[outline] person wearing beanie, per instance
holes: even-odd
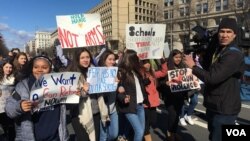
[[[222,141],[222,133],[227,131],[222,131],[222,125],[234,125],[238,115],[241,109],[240,88],[240,83],[239,81],[244,71],[244,55],[235,43],[235,39],[237,34],[237,24],[235,19],[231,18],[224,18],[220,23],[218,29],[218,33],[214,37],[216,42],[210,42],[210,45],[206,51],[207,54],[206,59],[209,59],[208,64],[205,64],[209,67],[205,69],[196,66],[191,56],[187,55],[184,56],[184,61],[188,67],[192,69],[192,73],[197,76],[200,80],[204,82],[205,86],[204,91],[204,100],[203,104],[206,108],[206,114],[208,125],[209,136],[209,140],[214,141]]]

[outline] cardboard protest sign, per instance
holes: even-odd
[[[182,69],[169,70],[168,73],[168,79],[170,83],[170,86],[171,92],[176,92],[190,90],[195,89],[199,89],[200,87],[199,79],[194,75],[192,73],[192,69],[186,68],[184,68]]]
[[[140,59],[158,59],[162,58],[163,54],[164,43],[165,37],[165,33],[166,25],[164,24],[127,24],[126,27],[126,48],[135,50],[137,53]]]
[[[91,67],[88,69],[87,78],[87,82],[90,84],[88,93],[91,94],[96,93],[111,92],[116,91],[118,83],[115,81],[117,76],[118,67]]]
[[[30,96],[30,100],[34,102],[36,106],[37,107],[32,110],[34,111],[39,110],[42,108],[62,103],[79,103],[79,97],[80,96],[76,95],[78,91],[78,86],[77,86],[80,75],[80,73],[76,72],[65,72],[61,73],[52,73],[43,75],[39,80],[35,82],[36,87],[40,87],[38,89],[32,90]]]
[[[68,15],[56,16],[57,25],[58,33],[58,37],[60,41],[62,48],[71,48],[82,47],[91,46],[104,45],[105,43],[104,35],[103,34],[103,30],[100,19],[100,14],[95,13],[97,14],[82,14]]]

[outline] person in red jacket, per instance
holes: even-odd
[[[165,60],[166,59],[161,59],[161,69],[157,71],[154,71],[150,63],[150,60],[147,59],[142,61],[143,63],[144,70],[142,71],[144,79],[144,83],[146,88],[146,91],[148,95],[148,99],[150,104],[150,106],[148,106],[144,105],[145,115],[145,128],[144,137],[145,141],[152,141],[152,139],[150,133],[150,127],[153,125],[155,125],[156,117],[157,116],[156,109],[160,104],[160,100],[159,93],[157,90],[157,78],[164,77],[166,76],[167,72],[167,66]]]

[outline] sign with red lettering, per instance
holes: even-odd
[[[104,45],[105,43],[105,39],[103,33],[103,31],[100,20],[100,14],[77,14],[73,15],[70,15],[56,16],[57,25],[58,33],[58,37],[61,44],[62,48],[69,48],[84,47],[91,46]]]
[[[192,74],[192,69],[188,68],[183,68],[181,69],[169,70],[168,73],[169,87],[170,85],[171,92],[175,92],[184,91],[195,89],[200,89],[200,81],[196,76]]]
[[[80,73],[76,72],[65,72],[61,73],[51,73],[43,75],[39,80],[34,83],[36,89],[31,91],[30,98],[30,100],[37,106],[32,110],[35,111],[39,110],[42,108],[62,103],[79,103],[79,96],[75,94],[77,94],[79,90],[78,89],[78,82],[80,75]]]
[[[126,46],[128,49],[132,49],[136,51],[138,55],[141,60],[146,59],[159,59],[163,57],[164,42],[165,38],[165,33],[166,25],[164,24],[127,24],[126,27]]]

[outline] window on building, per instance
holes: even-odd
[[[182,7],[178,10],[180,11],[180,15],[181,17],[189,15],[189,8],[187,7]]]
[[[216,19],[215,17],[215,24],[217,25],[221,24],[220,23],[221,18],[217,17]]]
[[[168,11],[170,12],[169,16],[172,20],[173,18],[173,10]]]
[[[203,3],[203,13],[208,13],[208,3]]]
[[[135,12],[138,12],[138,7],[135,7]]]
[[[196,14],[201,14],[201,4],[197,4],[196,7]]]
[[[179,4],[182,4],[189,3],[189,0],[179,0]]]
[[[173,6],[174,3],[173,0],[169,0],[170,6]]]
[[[180,11],[180,16],[183,17],[184,15],[184,7],[182,7],[178,10]]]
[[[165,0],[164,4],[166,5],[164,6],[173,6],[174,5],[174,1],[173,3],[174,0]]]
[[[216,11],[221,11],[221,1],[219,0],[214,1],[216,2]]]
[[[229,6],[228,8],[228,0],[223,0],[223,10],[228,10]]]
[[[236,3],[237,8],[242,8],[243,6],[243,0],[237,0]]]
[[[186,24],[183,22],[178,25],[180,25],[180,29],[183,30],[187,29],[186,28]]]
[[[164,13],[164,19],[169,19],[169,15],[168,11]]]

